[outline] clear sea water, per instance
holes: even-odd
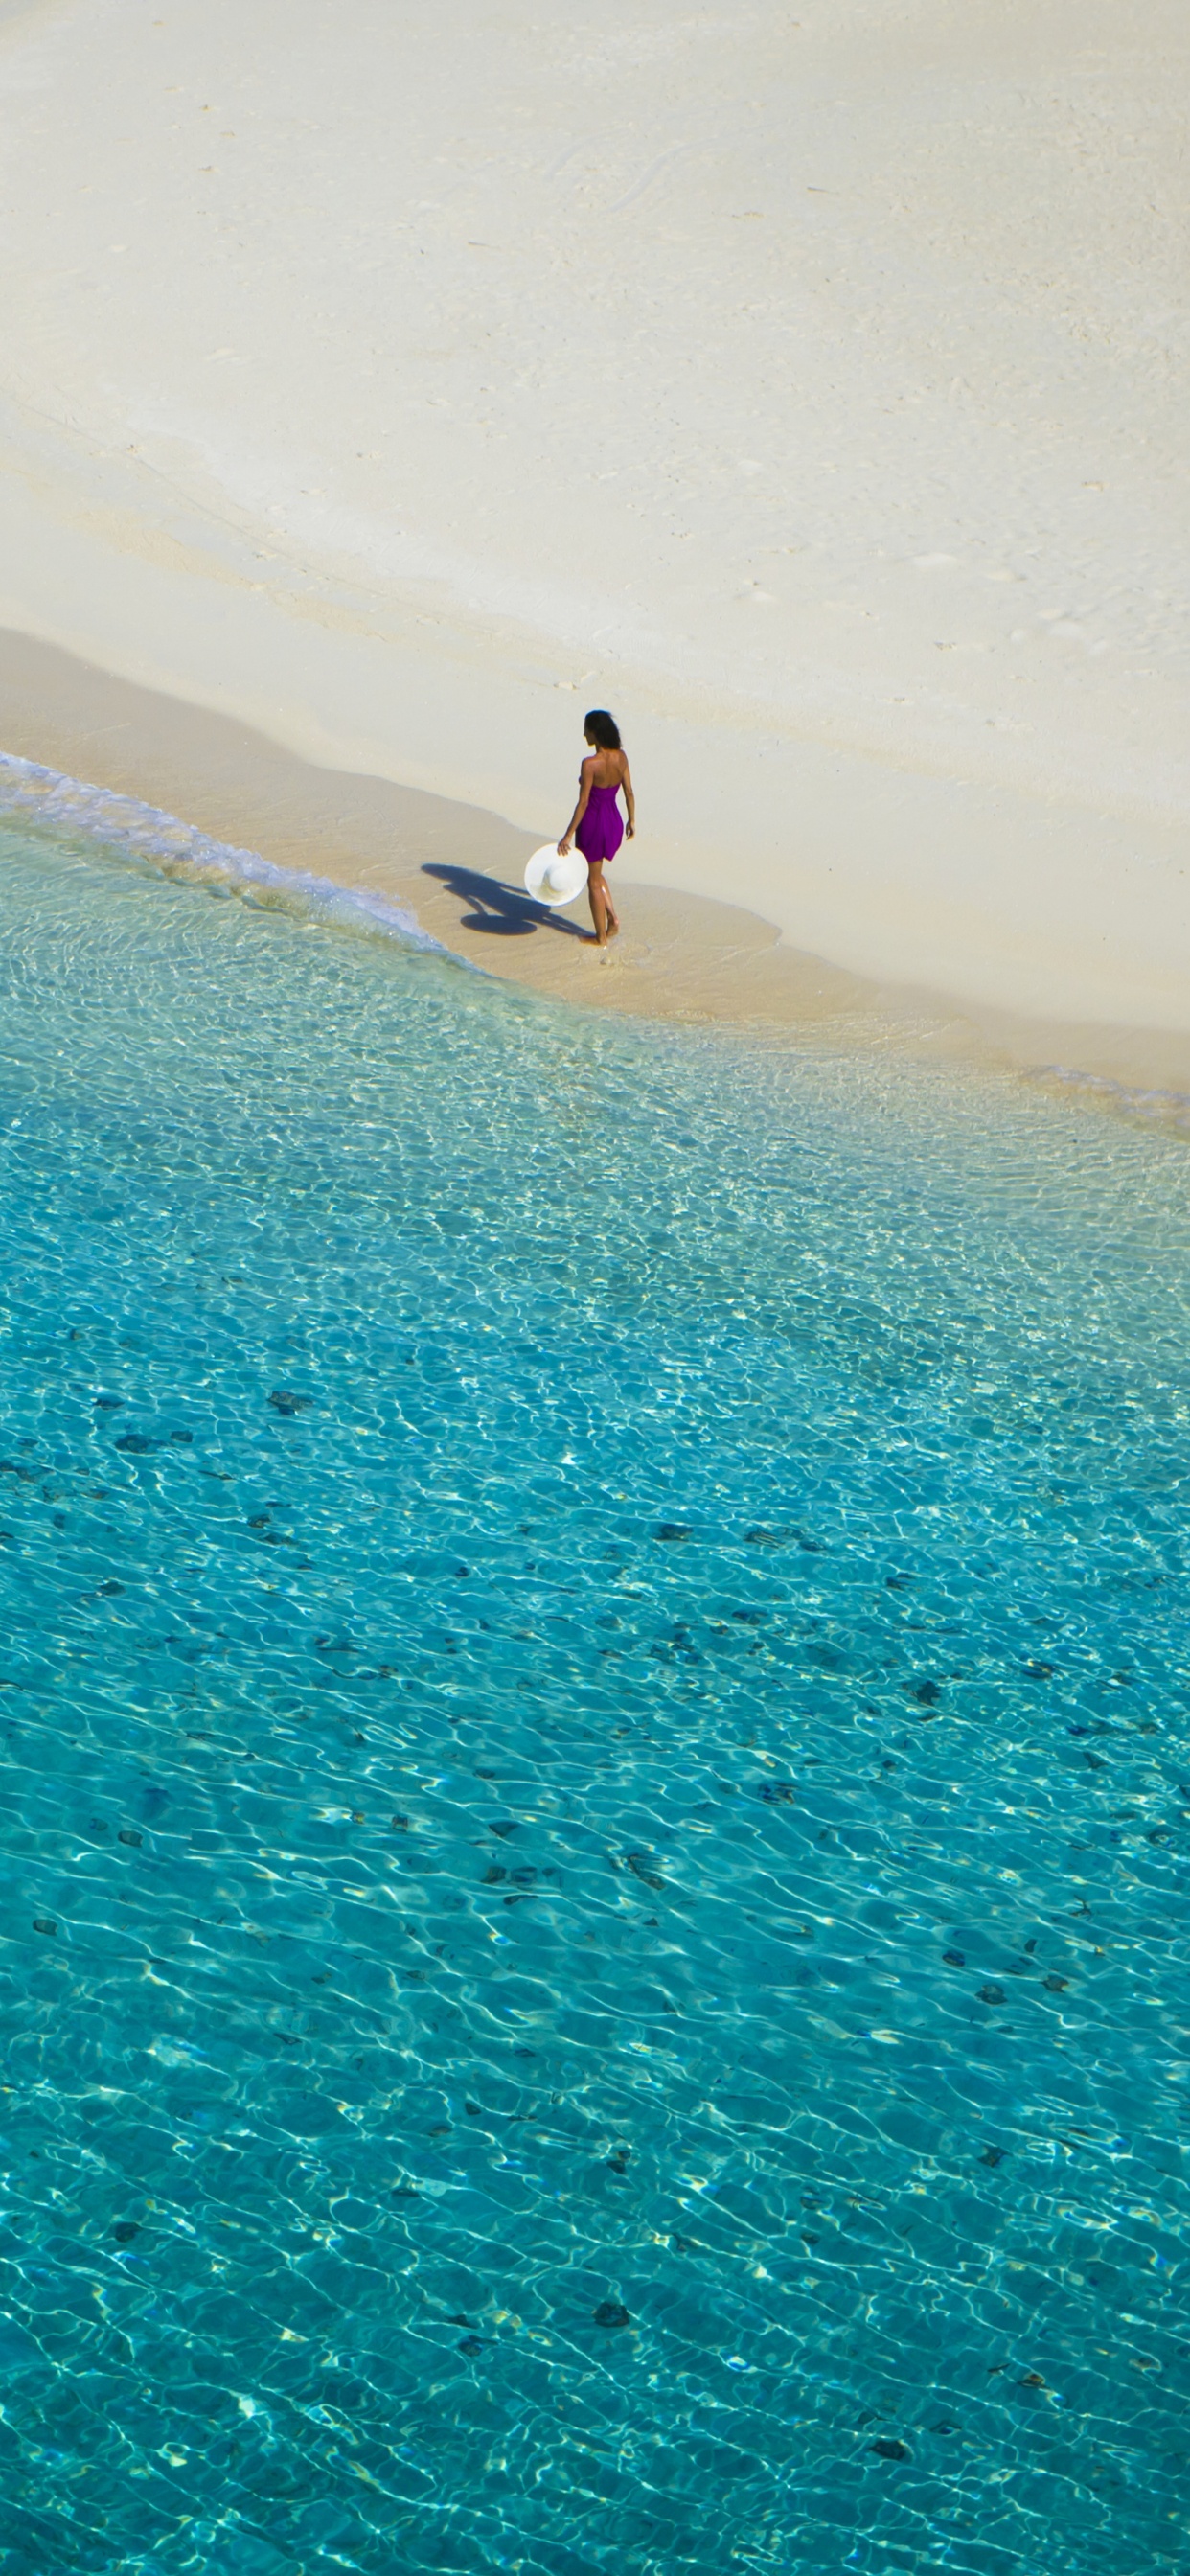
[[[3,1755],[0,2440],[1,2576],[650,2575],[951,2569],[963,2576],[1186,2576],[1190,2342],[1180,2152],[1190,2105],[1186,1526],[1189,1231],[1186,1142],[1011,1079],[569,1016],[383,935],[188,877],[152,854],[13,817],[0,882],[0,1749]]]

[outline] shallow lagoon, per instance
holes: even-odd
[[[284,2576],[327,2568],[548,2576],[952,2568],[965,2576],[1184,2576],[1189,2337],[1178,2160],[1190,2079],[1184,1952],[1190,1808],[1185,1577],[1189,1240],[1185,1144],[1018,1083],[564,1016],[393,941],[174,880],[144,861],[17,825],[2,835],[0,1721],[4,1795],[0,2506],[3,2576]]]

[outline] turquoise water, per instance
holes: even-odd
[[[1178,2152],[1190,2102],[1184,1943],[1190,1810],[1185,1578],[1189,1236],[1186,1145],[1022,1085],[567,1017],[387,939],[176,882],[143,858],[13,824],[4,833],[0,950],[2,1963],[0,2513],[1,2576],[284,2576],[324,2569],[578,2576],[951,2569],[969,2576],[1185,2576],[1189,2332]]]

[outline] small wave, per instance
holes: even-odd
[[[1146,1088],[1056,1063],[1032,1068],[1027,1078],[1039,1083],[1052,1084],[1102,1100],[1105,1104],[1135,1117],[1176,1127],[1183,1131],[1190,1129],[1190,1095],[1170,1089]]]
[[[421,928],[414,913],[376,892],[346,887],[310,872],[286,869],[247,848],[221,842],[163,810],[138,800],[73,778],[25,758],[0,752],[0,815],[18,816],[92,837],[133,855],[240,885],[266,885],[343,924],[378,930],[419,950],[450,957],[453,953]]]

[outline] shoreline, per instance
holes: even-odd
[[[250,851],[295,877],[314,876],[411,914],[429,941],[497,978],[570,1006],[646,1018],[818,1036],[854,1048],[878,1047],[990,1069],[1015,1070],[1175,1115],[1190,1091],[1190,1032],[1028,1017],[977,1007],[926,987],[867,979],[787,943],[776,926],[747,908],[635,879],[616,861],[627,928],[603,953],[584,937],[585,906],[551,916],[524,895],[520,878],[536,838],[493,813],[383,779],[315,765],[236,720],[131,683],[26,635],[0,630],[0,750],[165,812],[216,841]]]
[[[264,839],[292,799],[297,845],[324,831],[352,871],[466,843],[482,880],[561,828],[579,758],[583,707],[608,704],[621,720],[641,791],[636,952],[615,970],[625,1007],[670,1009],[673,977],[710,1010],[747,982],[762,1016],[838,1009],[961,1024],[961,1044],[1182,1086],[1190,1041],[1190,561],[1183,491],[1186,14],[1166,0],[1051,0],[1040,13],[848,0],[840,10],[675,17],[656,0],[613,0],[598,46],[623,83],[623,113],[590,152],[566,22],[459,1],[423,23],[353,0],[351,43],[317,0],[288,0],[283,44],[265,41],[263,19],[184,1],[141,27],[88,0],[24,0],[0,14],[7,189],[0,219],[6,330],[0,361],[0,626],[258,735],[228,758],[230,838]],[[563,945],[505,919],[502,942],[535,952],[521,979],[570,992]],[[194,814],[211,784],[177,735],[156,801]],[[262,739],[318,770],[318,795],[262,756]],[[704,930],[697,977],[684,943]]]

